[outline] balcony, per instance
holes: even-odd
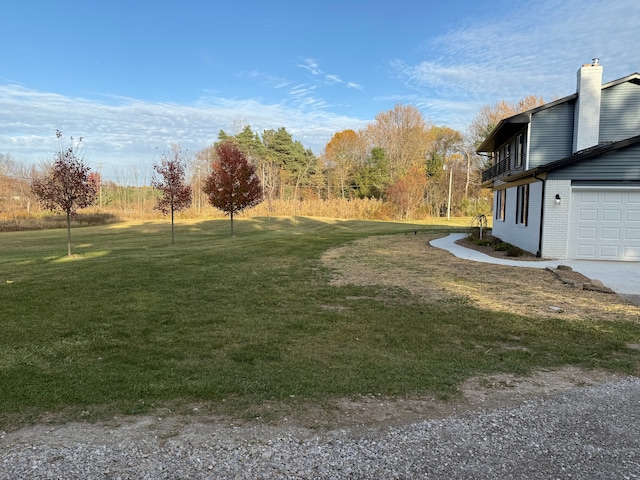
[[[507,156],[506,158],[502,159],[496,164],[482,172],[482,181],[483,183],[504,175],[518,171],[522,171],[523,169],[524,162],[516,156]]]

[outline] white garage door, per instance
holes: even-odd
[[[571,199],[568,257],[576,259],[615,260],[640,261],[640,190],[610,189],[573,189]]]

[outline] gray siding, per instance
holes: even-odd
[[[532,116],[531,125],[531,135],[529,153],[529,168],[535,167],[570,156],[572,153],[573,131],[575,101],[569,101],[538,112]]]
[[[599,143],[603,143],[622,140],[626,138],[632,137],[640,134],[640,86],[632,82],[626,82],[603,90],[602,95],[599,139]]]
[[[640,180],[640,144],[636,144],[626,148],[612,151],[595,158],[585,160],[569,166],[560,170],[553,171],[549,173],[547,178],[557,180],[596,181],[636,181]]]

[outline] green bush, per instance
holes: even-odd
[[[525,251],[518,247],[513,245],[509,245],[509,247],[506,251],[506,255],[512,257],[519,257],[523,255]]]
[[[479,238],[475,238],[471,236],[470,238],[469,236],[469,240],[476,245],[481,246],[489,246],[493,243],[491,239],[487,238],[486,237],[481,239]]]
[[[500,239],[496,239],[497,241],[494,246],[494,251],[501,251],[505,252],[507,256],[514,257],[518,257],[524,255],[524,250],[507,242],[501,241]]]
[[[498,241],[494,246],[494,250],[497,251],[507,251],[512,247],[514,247],[512,245],[506,242],[500,241]]]

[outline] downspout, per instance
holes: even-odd
[[[546,178],[541,178],[537,176],[538,172],[537,171],[533,174],[533,178],[542,182],[541,205],[540,215],[539,236],[539,241],[538,250],[535,257],[541,258],[542,254],[542,247],[543,225],[544,214],[545,196]]]

